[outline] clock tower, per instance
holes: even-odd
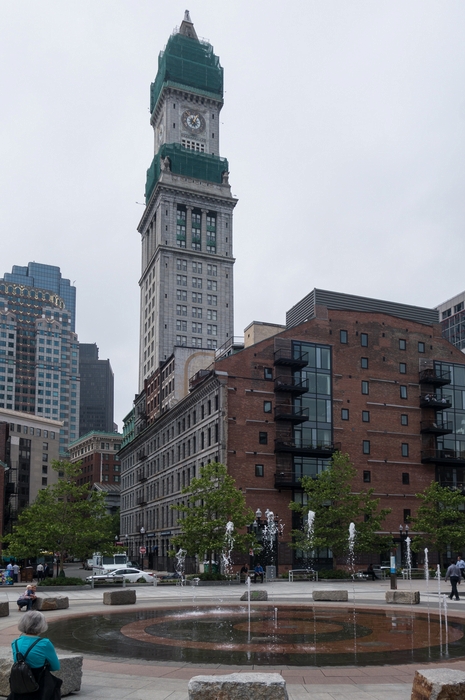
[[[146,189],[146,207],[138,227],[142,240],[142,253],[140,321],[139,390],[143,390],[144,382],[172,353],[176,345],[194,348],[217,349],[233,337],[233,267],[232,228],[233,210],[237,201],[230,192],[228,160],[220,157],[219,137],[220,113],[223,103],[223,70],[212,46],[198,37],[187,10],[183,21],[170,37],[158,60],[158,71],[150,91],[151,124],[154,130],[154,158],[147,172]]]

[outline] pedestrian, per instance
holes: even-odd
[[[465,580],[465,562],[462,558],[461,555],[458,555],[457,560],[457,565],[460,569],[461,571],[461,575]]]
[[[372,578],[372,581],[377,580],[378,580],[378,577],[377,577],[373,567],[373,565],[371,562],[367,568],[366,572],[363,572]]]
[[[240,581],[244,583],[246,583],[248,575],[249,570],[247,565],[245,562],[240,571]]]
[[[261,564],[257,564],[254,568],[254,582],[257,583],[257,577],[259,576],[261,577],[261,581],[263,584],[264,572],[263,568]]]
[[[40,636],[47,630],[48,625],[43,614],[37,611],[27,611],[18,624],[18,630],[23,634],[12,642],[13,659],[16,663],[18,652],[24,655],[34,643],[34,645],[27,657],[27,663],[30,667],[39,687],[35,692],[24,694],[16,694],[11,692],[6,700],[55,700],[60,700],[62,680],[51,674],[50,671],[59,671],[60,663],[53,645],[49,639]]]
[[[14,583],[18,583],[19,581],[19,576],[20,568],[18,564],[16,562],[13,566],[13,579]]]
[[[449,597],[452,600],[454,596],[456,601],[460,600],[457,588],[457,584],[460,582],[461,576],[461,570],[457,565],[454,560],[451,560],[450,565],[447,570],[445,578],[446,583],[448,579],[450,579],[451,585],[451,593]]]
[[[44,577],[44,566],[40,563],[39,563],[36,568],[37,577],[38,581],[41,581]]]
[[[26,588],[25,593],[17,600],[18,609],[21,613],[23,607],[27,606],[27,611],[31,611],[33,603],[36,598],[36,586],[33,584],[29,584]]]
[[[50,574],[49,569],[49,567],[47,563],[45,563],[44,568],[44,578],[48,578]]]

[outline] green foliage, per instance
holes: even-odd
[[[460,492],[442,486],[434,480],[422,493],[416,494],[421,503],[417,511],[416,517],[411,520],[411,530],[417,532],[413,539],[412,547],[413,551],[419,551],[425,547],[431,547],[439,552],[441,565],[443,567],[443,553],[449,548],[454,551],[462,551],[465,533],[465,496]]]
[[[210,463],[200,468],[200,476],[191,480],[190,486],[183,489],[182,493],[187,496],[186,503],[170,506],[181,514],[178,523],[181,528],[181,533],[172,538],[171,542],[175,549],[182,548],[191,556],[195,555],[206,556],[207,561],[214,561],[213,554],[221,552],[224,546],[226,525],[228,521],[234,522],[234,551],[247,551],[255,536],[248,534],[239,534],[239,530],[254,521],[253,511],[246,507],[245,498],[242,492],[236,488],[234,479],[228,474],[225,466],[218,463]]]
[[[231,578],[230,577],[220,573],[216,572],[202,572],[204,573],[196,574],[196,577],[203,581],[217,581],[228,580]]]
[[[2,540],[8,547],[8,555],[18,559],[38,557],[42,551],[50,551],[59,553],[62,569],[66,554],[83,559],[95,551],[114,551],[114,539],[111,516],[106,514],[103,494],[91,490],[88,484],[78,485],[77,480],[81,473],[81,463],[72,464],[65,461],[53,461],[52,468],[64,474],[57,483],[39,491],[36,501],[22,511],[12,533]]]
[[[336,452],[333,456],[330,468],[318,475],[316,479],[306,476],[302,478],[302,487],[307,497],[307,503],[303,505],[295,502],[290,502],[290,508],[301,516],[304,523],[310,510],[315,513],[314,525],[313,546],[310,545],[306,532],[301,530],[292,531],[294,540],[292,546],[307,552],[311,549],[330,548],[336,557],[346,556],[348,552],[349,524],[354,521],[356,528],[356,541],[355,548],[357,553],[378,551],[390,547],[391,539],[376,534],[381,530],[381,525],[390,509],[379,509],[379,499],[373,498],[373,489],[356,493],[352,491],[356,471],[347,454]]]
[[[48,578],[44,579],[38,583],[38,587],[45,586],[80,586],[85,585],[86,582],[80,578],[76,577],[62,577],[60,576],[56,578]]]
[[[350,579],[351,577],[349,572],[345,570],[340,569],[336,569],[324,570],[319,571],[318,574],[319,580],[334,579]]]

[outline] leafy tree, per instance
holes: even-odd
[[[246,507],[245,498],[241,491],[236,488],[234,479],[228,474],[225,466],[219,463],[210,463],[200,468],[200,476],[192,479],[190,486],[183,489],[182,493],[188,495],[187,502],[170,506],[181,514],[178,523],[181,528],[181,533],[172,538],[173,547],[185,549],[188,555],[206,555],[207,561],[213,561],[213,554],[223,551],[225,543],[226,524],[231,520],[234,524],[234,550],[245,551],[254,540],[254,536],[249,534],[239,534],[238,531],[254,521],[253,511]]]
[[[41,551],[51,551],[59,553],[62,570],[65,556],[69,555],[84,558],[94,551],[113,551],[114,539],[111,516],[106,514],[104,495],[91,490],[89,484],[78,486],[77,479],[81,474],[81,463],[72,463],[65,461],[53,461],[52,468],[64,474],[57,483],[39,491],[36,501],[21,512],[12,533],[3,539],[8,546],[8,554],[17,558],[39,557]]]
[[[416,517],[411,519],[411,529],[419,533],[413,537],[412,547],[413,551],[419,551],[427,546],[436,549],[439,554],[441,568],[444,563],[444,553],[448,547],[459,552],[463,547],[465,536],[465,497],[462,492],[441,486],[438,482],[434,481],[421,493],[415,495],[422,502],[417,511]]]
[[[293,547],[307,551],[320,548],[329,548],[337,558],[348,554],[349,524],[354,521],[356,529],[355,552],[372,552],[388,548],[391,542],[378,534],[382,522],[391,509],[379,509],[379,499],[373,498],[373,489],[357,493],[353,492],[352,482],[357,473],[347,454],[337,452],[333,455],[331,466],[315,479],[308,476],[302,477],[302,487],[306,495],[307,502],[303,505],[292,501],[289,507],[301,516],[305,523],[309,510],[315,513],[312,542],[310,542],[305,530],[293,530]]]

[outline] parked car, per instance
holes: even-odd
[[[93,568],[93,559],[91,558],[86,560],[85,560],[83,568],[86,570],[92,570]]]
[[[144,571],[134,568],[121,568],[103,575],[91,576],[86,577],[86,582],[97,581],[106,581],[110,582],[115,579],[120,579],[124,577],[125,580],[131,582],[148,582],[153,583],[155,575],[154,573]]]

